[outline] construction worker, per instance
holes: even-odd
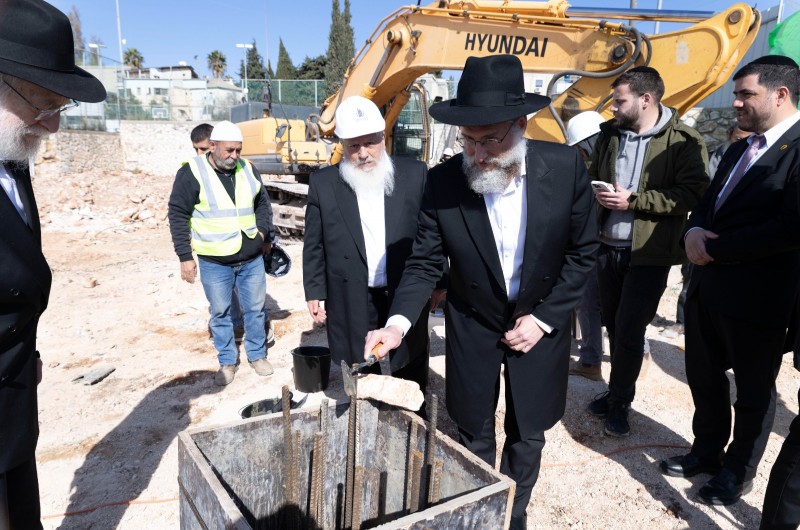
[[[181,263],[181,279],[193,284],[198,270],[191,251],[197,252],[203,288],[211,306],[211,328],[220,366],[215,378],[216,385],[226,385],[233,381],[238,365],[238,352],[235,345],[231,306],[234,290],[238,291],[244,318],[245,337],[244,344],[249,363],[259,375],[265,376],[273,374],[273,368],[267,359],[265,325],[266,283],[262,256],[271,250],[273,232],[269,218],[269,200],[258,172],[252,164],[240,158],[243,137],[240,129],[227,120],[215,125],[210,137],[211,149],[206,155],[196,157],[178,170],[169,201],[169,219],[173,245]]]

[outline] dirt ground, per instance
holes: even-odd
[[[285,243],[294,265],[289,275],[267,282],[277,341],[268,353],[277,373],[267,378],[257,376],[245,363],[230,386],[214,387],[215,351],[206,333],[207,305],[200,285],[181,282],[166,223],[166,204],[172,177],[128,173],[59,175],[56,166],[43,165],[34,181],[43,223],[45,253],[54,272],[51,303],[40,324],[39,346],[45,366],[39,404],[41,433],[37,454],[45,529],[158,529],[179,527],[177,434],[188,428],[235,421],[242,407],[261,399],[280,395],[281,385],[292,385],[290,350],[300,345],[325,344],[324,329],[314,327],[305,309],[302,290],[301,242]],[[602,422],[588,415],[583,408],[606,384],[570,376],[567,411],[562,421],[548,432],[541,474],[528,510],[531,529],[610,529],[630,527],[645,529],[757,528],[768,473],[797,408],[796,394],[800,381],[787,356],[778,381],[779,403],[774,428],[752,492],[732,507],[711,508],[694,501],[697,490],[708,477],[666,478],[656,468],[660,459],[685,451],[691,439],[692,402],[685,380],[682,339],[666,340],[659,330],[673,318],[680,277],[676,269],[649,334],[653,361],[640,379],[631,417],[632,435],[623,441],[602,435]],[[444,329],[440,322],[432,323],[432,388],[444,400]],[[339,371],[334,368],[327,392],[308,395],[305,406],[317,407],[322,398],[345,399]],[[91,370],[111,366],[116,371],[94,386],[72,381]],[[452,436],[454,429],[443,408],[439,417],[441,430]],[[607,355],[603,374],[608,377]]]

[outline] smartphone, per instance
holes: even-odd
[[[614,192],[615,190],[614,186],[610,183],[602,181],[593,180],[591,183],[592,189],[596,191],[603,191]]]

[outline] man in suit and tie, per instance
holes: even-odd
[[[710,473],[715,476],[697,492],[700,502],[728,506],[750,490],[771,429],[775,412],[776,382],[793,306],[800,286],[800,215],[798,211],[798,177],[800,173],[800,114],[797,110],[800,80],[797,63],[784,56],[765,56],[744,66],[735,75],[734,105],[740,129],[754,134],[732,145],[722,158],[712,184],[691,215],[684,239],[687,256],[695,266],[690,280],[685,309],[686,325],[686,372],[695,407],[693,422],[694,441],[690,453],[662,461],[662,470],[669,475],[689,477],[699,473]],[[728,443],[731,432],[731,413],[727,369],[732,369],[736,385],[732,442]]]
[[[43,137],[58,131],[61,112],[78,104],[74,101],[99,102],[105,99],[106,92],[99,80],[75,66],[72,30],[68,18],[52,6],[40,0],[0,0],[0,156],[0,308],[0,456],[0,529],[42,529],[35,453],[39,430],[37,400],[37,385],[41,380],[42,362],[35,345],[39,318],[47,305],[51,282],[51,272],[42,253],[40,224],[29,171],[30,160],[36,155]]]
[[[417,222],[427,171],[426,164],[415,160],[391,157],[386,152],[384,141],[385,121],[376,105],[365,97],[353,96],[342,101],[335,113],[335,132],[341,141],[343,157],[340,163],[315,172],[310,179],[303,252],[303,280],[308,309],[316,323],[327,323],[328,342],[334,361],[359,362],[367,330],[385,325],[388,311],[417,231]],[[390,368],[394,376],[418,382],[424,393],[428,377],[428,349],[427,308],[424,303],[416,308],[414,332],[408,334],[391,354]],[[376,363],[363,371],[380,374],[380,365]]]
[[[521,62],[513,55],[481,57],[468,58],[454,99],[433,105],[429,112],[438,121],[459,126],[464,152],[430,170],[415,242],[393,302],[386,327],[369,333],[364,355],[380,342],[379,357],[401,342],[449,259],[446,316],[446,399],[448,412],[458,427],[460,442],[491,466],[495,463],[495,411],[498,403],[501,371],[505,382],[505,440],[500,469],[517,483],[509,528],[526,529],[526,509],[539,471],[545,431],[563,416],[568,376],[571,311],[580,300],[588,272],[592,271],[597,244],[594,202],[583,160],[577,151],[565,145],[524,139],[528,115],[548,105],[549,98],[525,92]]]

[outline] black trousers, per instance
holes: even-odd
[[[796,529],[800,524],[800,416],[796,416],[790,426],[789,433],[771,470],[764,500],[760,530],[783,530]],[[800,390],[797,396],[800,400]]]
[[[541,453],[545,443],[544,431],[537,432],[530,438],[522,439],[518,429],[513,398],[510,391],[510,383],[508,373],[508,364],[504,363],[505,367],[504,372],[506,408],[504,427],[506,437],[501,458],[500,471],[516,482],[516,490],[512,510],[512,517],[519,517],[524,515],[540,471]],[[493,414],[484,424],[480,433],[476,436],[472,436],[459,427],[459,440],[469,451],[494,468],[496,461],[495,419]],[[499,396],[500,382],[498,377],[495,395],[495,411]]]
[[[10,523],[10,530],[41,530],[42,526],[40,521],[41,517],[37,469],[35,460],[33,458],[0,475],[5,478],[7,499],[0,498],[0,504],[7,502],[7,506]]]
[[[691,452],[701,458],[714,458],[725,451],[723,464],[741,480],[751,480],[755,475],[757,466],[764,452],[775,414],[776,394],[775,382],[780,368],[786,331],[782,324],[743,321],[710,309],[702,301],[703,293],[697,293],[686,300],[686,373],[695,408],[692,427],[695,438]],[[736,399],[734,405],[733,440],[728,444],[731,431],[731,410],[729,380],[725,370],[732,368],[736,385]]]
[[[635,394],[635,385],[641,369],[646,328],[655,316],[660,299],[665,289],[670,266],[630,266],[631,250],[627,248],[619,248],[601,244],[597,264],[602,317],[608,332],[611,352],[611,372],[609,382],[610,397],[620,402],[629,403],[633,401]]]

